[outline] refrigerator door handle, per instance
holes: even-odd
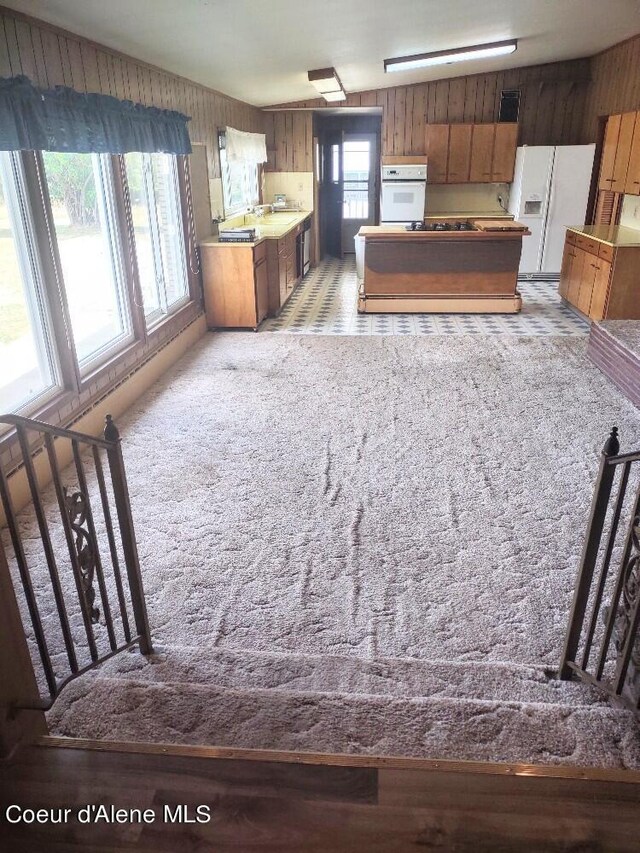
[[[549,178],[549,192],[548,201],[543,224],[543,238],[539,263],[539,269],[544,270],[545,257],[547,245],[549,223],[552,219],[552,215],[553,211],[556,192],[555,169],[555,160],[556,150],[554,147],[552,166]]]

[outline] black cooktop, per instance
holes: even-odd
[[[453,221],[415,221],[404,227],[409,231],[437,231],[473,231],[477,230],[475,226],[467,220],[457,220]]]

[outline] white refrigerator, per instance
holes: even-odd
[[[567,226],[584,226],[592,176],[595,144],[563,146],[522,146],[517,149],[514,177],[510,193],[509,212],[530,229],[532,235],[524,238],[519,275],[543,278],[557,278],[560,273]]]

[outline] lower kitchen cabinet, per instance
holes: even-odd
[[[269,240],[267,252],[269,287],[269,316],[276,316],[291,294],[301,278],[297,254],[297,239],[300,226],[280,239]]]
[[[220,243],[213,238],[200,243],[202,262],[204,297],[207,323],[210,328],[245,328],[256,329],[267,315],[269,308],[269,286],[267,262],[267,240],[254,245]]]
[[[640,289],[635,271],[640,263],[640,246],[625,246],[599,240],[578,232],[567,231],[558,293],[567,301],[592,320],[613,319],[640,319]]]

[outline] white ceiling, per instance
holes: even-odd
[[[640,0],[347,0],[345,0],[1,0],[9,6],[258,106],[316,97],[315,89],[307,81],[306,70],[334,66],[348,92],[588,56],[640,32]],[[502,40],[512,37],[519,39],[518,50],[511,56],[385,75],[382,64],[385,58]]]

